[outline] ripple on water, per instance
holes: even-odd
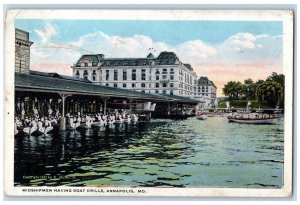
[[[157,120],[147,123],[107,130],[101,129],[68,133],[64,136],[52,135],[47,138],[21,138],[15,139],[15,157],[16,163],[15,170],[16,186],[29,184],[33,186],[129,186],[136,187],[140,186],[149,187],[251,187],[255,188],[266,187],[277,188],[283,186],[283,153],[284,133],[283,124],[259,126],[228,123],[226,118],[209,118],[205,121],[200,121],[194,118],[179,121],[171,120]],[[60,176],[54,179],[25,181],[21,176],[31,176],[33,172],[43,176]],[[31,169],[24,169],[24,167],[31,167]]]

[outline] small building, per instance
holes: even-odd
[[[191,65],[189,64],[182,63],[174,52],[166,52],[161,52],[156,58],[151,52],[146,58],[107,58],[102,54],[83,55],[72,67],[74,77],[87,79],[91,81],[95,84],[111,87],[128,89],[151,94],[162,94],[182,96],[193,98],[196,94],[196,89],[197,77]]]
[[[22,73],[28,73],[30,69],[30,46],[34,43],[30,41],[29,40],[29,33],[25,31],[19,29],[15,29],[15,72]]]
[[[202,76],[198,79],[197,84],[197,93],[195,99],[198,99],[206,103],[201,106],[204,108],[215,108],[216,104],[216,96],[217,88],[214,84],[213,81],[209,80],[208,77]]]

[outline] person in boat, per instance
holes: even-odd
[[[60,118],[60,114],[59,110],[56,110],[55,118],[59,119]]]
[[[53,113],[53,109],[52,111],[51,107],[49,107],[48,112],[48,117],[51,117]]]
[[[25,118],[25,111],[26,110],[22,109],[21,114],[21,120],[24,120]]]
[[[39,118],[38,110],[34,107],[33,110],[34,116],[37,118]]]

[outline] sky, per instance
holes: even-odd
[[[146,57],[150,51],[156,56],[163,51],[174,51],[182,62],[191,64],[198,76],[206,76],[214,82],[218,88],[216,96],[223,96],[222,89],[228,81],[243,81],[249,77],[255,81],[259,79],[265,79],[273,72],[282,73],[282,36],[283,32],[282,22],[276,21],[201,21],[191,20],[187,21],[165,20],[51,20],[29,19],[15,19],[15,27],[29,32],[31,41],[35,43],[31,46],[31,69],[47,72],[55,72],[67,75],[72,75],[71,66],[84,54],[103,54],[108,58],[121,57]]]

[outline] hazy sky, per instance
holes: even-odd
[[[93,53],[100,53],[108,57],[146,57],[149,52],[149,48],[154,48],[150,51],[156,56],[163,51],[174,51],[182,62],[191,64],[198,76],[206,76],[215,82],[218,88],[218,96],[221,96],[224,83],[231,80],[242,81],[247,78],[258,79],[264,79],[273,72],[282,73],[282,22],[267,21],[163,21],[145,20],[141,21],[129,20],[46,20],[17,19],[14,27],[30,32],[30,40],[34,42],[31,48],[31,69],[49,72],[56,72],[68,75],[72,75],[71,65],[77,61],[82,54]]]

